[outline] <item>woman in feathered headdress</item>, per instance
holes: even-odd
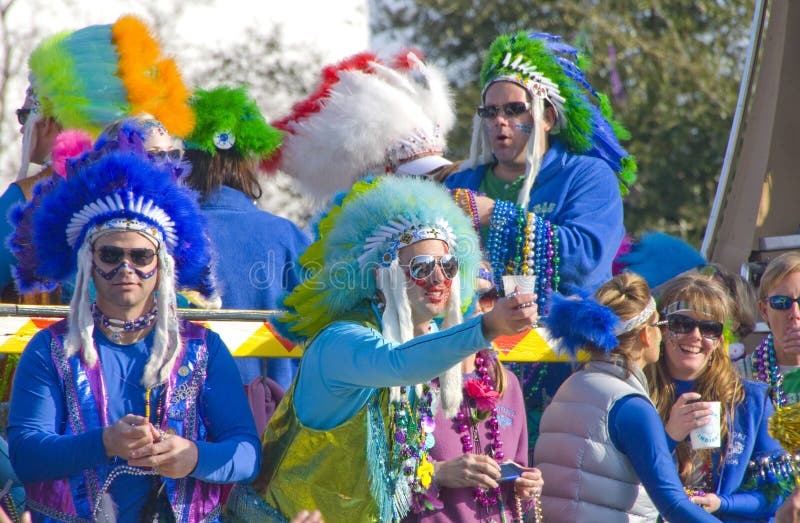
[[[114,151],[92,161],[78,162],[70,175],[42,197],[32,217],[33,266],[22,272],[53,282],[76,278],[68,318],[36,333],[24,352],[15,375],[8,429],[12,462],[27,491],[27,507],[46,520],[104,520],[118,511],[120,520],[133,521],[169,518],[179,522],[217,521],[229,488],[221,484],[252,479],[259,466],[260,448],[252,417],[229,352],[217,334],[177,318],[175,291],[187,288],[213,299],[214,283],[210,273],[211,251],[194,193],[176,185],[171,165],[154,161],[132,151]],[[90,282],[97,292],[94,302],[90,297]]]
[[[283,320],[290,334],[311,340],[304,354],[298,376],[270,422],[263,440],[267,460],[254,487],[266,502],[286,516],[304,509],[319,509],[327,520],[352,521],[391,521],[403,518],[418,492],[429,487],[435,466],[428,460],[434,411],[438,406],[452,418],[461,404],[461,361],[502,333],[525,332],[536,317],[531,294],[501,300],[493,311],[462,323],[462,307],[470,302],[480,252],[471,225],[443,188],[428,180],[384,177],[357,183],[343,200],[319,223],[320,237],[301,258],[309,277],[284,300],[289,311]],[[439,387],[427,383],[439,375]],[[442,316],[441,332],[433,318]]]
[[[544,520],[548,522],[605,521],[655,521],[659,513],[667,521],[712,522],[716,519],[691,502],[685,494],[675,471],[660,418],[648,396],[648,385],[642,368],[658,360],[661,339],[655,302],[645,281],[631,272],[616,276],[597,290],[594,297],[554,297],[546,324],[552,335],[574,356],[579,347],[589,352],[591,361],[563,383],[544,412],[534,457],[545,479],[542,500]]]

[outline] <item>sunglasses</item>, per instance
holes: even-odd
[[[494,105],[478,106],[477,111],[478,116],[485,119],[496,117],[500,112],[507,117],[512,117],[520,115],[531,109],[531,104],[526,102],[510,102],[500,106]]]
[[[776,295],[765,298],[770,307],[775,310],[780,310],[782,311],[791,309],[792,304],[796,302],[800,306],[800,297],[796,298],[792,298],[788,296],[782,295]]]
[[[178,161],[182,159],[183,153],[182,149],[173,149],[171,150],[147,151],[147,156],[149,160],[154,161],[160,160],[163,161]]]
[[[655,324],[657,326],[667,325],[667,327],[673,334],[688,334],[694,331],[697,327],[702,337],[711,340],[715,340],[721,337],[723,333],[723,323],[715,321],[699,321],[689,316],[681,314],[672,314],[668,316],[666,321],[660,321]]]
[[[143,267],[149,265],[153,260],[156,254],[155,250],[148,248],[143,248],[125,249],[115,246],[102,246],[95,251],[98,253],[100,261],[106,264],[113,265],[120,264],[127,254],[131,262],[136,266]]]
[[[440,266],[444,275],[448,280],[452,280],[458,273],[459,265],[458,259],[454,254],[441,255],[443,256],[422,255],[418,255],[412,258],[407,265],[399,265],[408,269],[409,276],[416,280],[422,280],[426,279],[432,275],[437,264]]]
[[[20,125],[24,126],[32,110],[31,108],[20,108],[16,110],[16,114],[18,122]]]

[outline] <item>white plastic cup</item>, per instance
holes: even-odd
[[[691,445],[693,449],[718,448],[721,446],[721,431],[720,402],[718,401],[708,402],[709,407],[712,412],[709,422],[703,426],[692,430],[690,433]]]
[[[516,287],[520,287],[521,293],[524,294],[535,294],[536,275],[502,275],[504,295],[507,296],[514,292]]]

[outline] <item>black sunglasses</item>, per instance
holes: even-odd
[[[511,102],[501,105],[503,106],[494,105],[478,106],[477,113],[479,117],[487,119],[496,117],[500,112],[507,117],[511,117],[520,115],[531,109],[531,104],[526,102]]]
[[[412,258],[407,265],[399,265],[408,269],[410,275],[413,279],[420,280],[424,280],[432,275],[438,262],[447,280],[451,280],[457,275],[459,266],[458,259],[454,254],[441,255],[443,256],[423,255],[419,255]]]
[[[788,296],[782,295],[776,295],[765,298],[770,307],[775,310],[785,311],[790,309],[793,303],[797,302],[800,306],[800,297],[796,298],[792,298]]]
[[[655,324],[658,326],[666,325],[671,332],[677,334],[686,334],[691,333],[697,327],[702,337],[707,339],[714,340],[720,338],[723,333],[723,326],[722,322],[703,320],[705,321],[699,321],[689,316],[681,314],[670,314],[665,321],[660,321]]]
[[[20,125],[24,126],[32,110],[31,108],[17,108],[16,111],[17,120]]]
[[[155,250],[150,248],[143,248],[125,249],[115,246],[101,246],[97,251],[101,262],[111,265],[115,265],[121,263],[127,253],[130,260],[135,266],[143,267],[149,265],[153,260],[156,254]]]

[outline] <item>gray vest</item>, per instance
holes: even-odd
[[[548,522],[601,522],[606,523],[655,521],[658,513],[640,482],[626,455],[617,450],[611,441],[608,429],[608,414],[617,400],[629,395],[639,395],[649,400],[646,379],[640,369],[635,368],[627,379],[623,379],[626,370],[609,361],[591,361],[580,371],[574,374],[563,383],[544,412],[540,424],[540,435],[535,447],[535,461],[545,480],[542,497],[543,518]]]

